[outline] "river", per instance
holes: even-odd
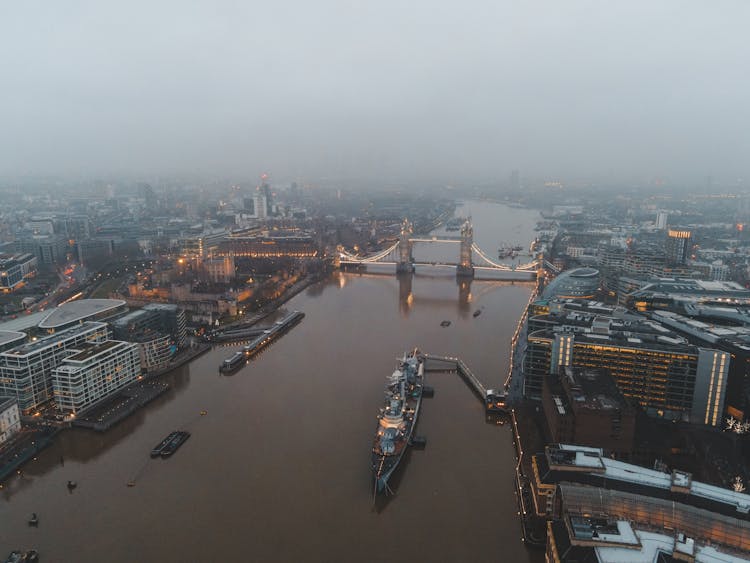
[[[425,450],[410,450],[391,484],[397,493],[373,506],[369,453],[386,377],[396,366],[396,357],[415,345],[432,354],[459,355],[488,387],[501,387],[507,372],[510,339],[532,288],[531,284],[476,280],[468,286],[458,284],[453,274],[404,276],[338,273],[293,298],[285,308],[302,310],[307,315],[300,324],[232,377],[219,376],[217,367],[237,346],[218,347],[164,378],[173,389],[104,435],[80,429],[66,431],[0,493],[0,556],[14,549],[37,548],[43,561],[472,561],[541,561],[544,555],[523,546],[513,486],[514,456],[510,426],[486,422],[482,404],[455,374],[427,374],[436,396],[424,401],[417,432],[428,440]],[[484,202],[466,202],[456,213],[472,216],[476,242],[492,257],[501,241],[529,245],[538,213]],[[148,451],[172,429],[188,429],[193,437],[171,458],[150,460]],[[40,516],[39,528],[27,527],[26,520],[33,511]],[[66,481],[75,480],[79,486],[70,493]]]

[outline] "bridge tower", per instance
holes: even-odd
[[[412,273],[414,270],[412,254],[412,244],[410,237],[413,231],[412,224],[405,218],[402,223],[401,232],[399,239],[399,260],[397,266],[397,273],[401,273],[405,272]]]
[[[460,254],[460,259],[457,268],[457,276],[473,278],[474,274],[474,269],[472,259],[473,235],[473,226],[468,218],[461,229]]]

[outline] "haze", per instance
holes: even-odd
[[[516,2],[381,1],[365,3],[326,0],[314,2],[7,2],[0,20],[1,104],[0,175],[172,174],[238,174],[252,176],[265,169],[279,176],[423,179],[504,178],[515,167],[528,174],[627,177],[716,178],[735,181],[748,175],[750,108],[750,42],[747,38],[750,4],[744,1]]]

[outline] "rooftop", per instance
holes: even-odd
[[[122,300],[108,299],[81,299],[61,305],[52,311],[50,315],[39,323],[39,328],[46,329],[56,329],[75,322],[84,320],[118,308],[126,306],[126,302]]]
[[[694,540],[681,534],[675,535],[634,529],[631,533],[637,544],[628,546],[629,542],[623,542],[623,547],[609,546],[599,546],[595,547],[599,563],[653,563],[663,561],[693,561],[697,563],[747,563],[750,558],[719,551],[715,547],[706,545],[696,545]],[[676,559],[675,554],[692,557],[694,559]],[[629,523],[618,520],[617,525],[625,525],[630,528]]]
[[[21,332],[4,330],[0,330],[0,347],[16,342],[24,341],[27,335],[25,333]]]
[[[28,330],[37,327],[40,322],[41,322],[54,311],[49,310],[28,314],[22,314],[18,316],[18,318],[0,323],[0,329],[7,331],[19,331]]]
[[[571,402],[571,407],[575,410],[580,409],[605,410],[626,409],[629,405],[607,370],[589,368],[585,369],[566,366],[561,381],[562,385],[568,390]]]
[[[25,356],[34,353],[85,332],[97,329],[102,329],[106,328],[106,324],[98,322],[93,322],[89,321],[66,330],[58,332],[53,335],[23,344],[1,353],[2,355]]]
[[[731,507],[740,515],[748,515],[750,511],[750,495],[692,480],[690,474],[675,470],[671,474],[615,460],[605,456],[602,449],[573,445],[560,444],[556,446],[547,446],[545,452],[550,468],[562,469],[567,466],[574,471],[588,471],[601,475],[608,480],[622,481],[670,491],[676,490]]]
[[[127,343],[114,340],[108,340],[104,342],[96,344],[85,343],[80,346],[80,351],[75,354],[65,358],[64,363],[76,362],[81,363],[97,355]]]

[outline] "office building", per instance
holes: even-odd
[[[599,271],[593,268],[579,268],[571,270],[564,271],[551,281],[544,290],[542,296],[545,299],[560,298],[593,298],[596,294],[599,288],[600,282],[600,276]]]
[[[564,367],[608,369],[624,396],[641,406],[651,416],[713,426],[721,425],[724,409],[730,354],[720,350],[691,345],[682,337],[655,321],[633,315],[615,308],[606,314],[606,306],[596,304],[597,310],[588,310],[584,304],[576,311],[566,307],[552,309],[549,314],[530,317],[526,353],[523,361],[524,397],[541,400],[544,377],[561,373]]]
[[[118,319],[112,323],[114,338],[137,343],[143,369],[148,372],[166,366],[179,348],[184,346],[186,338],[186,319],[184,310],[175,305],[169,304],[149,304]]]
[[[140,334],[165,334],[170,336],[175,344],[180,347],[184,346],[186,335],[186,318],[184,309],[172,304],[152,303],[132,312],[113,321],[112,325],[114,337],[121,340],[132,341],[134,337]]]
[[[38,263],[47,265],[64,263],[67,259],[68,245],[68,239],[63,236],[55,234],[37,235],[30,233],[19,233],[15,242],[15,248],[17,253],[28,253],[36,256]]]
[[[55,403],[59,412],[75,414],[92,406],[138,379],[141,369],[138,346],[132,343],[113,340],[103,342],[92,344],[85,343],[80,345],[77,352],[63,359],[58,367],[52,370],[52,384]]]
[[[20,345],[0,353],[0,396],[10,397],[16,400],[21,411],[28,415],[52,398],[52,371],[60,365],[65,358],[78,352],[83,343],[98,343],[107,340],[109,333],[107,324],[96,322],[84,322],[84,323],[35,341]]]
[[[691,257],[692,247],[692,232],[688,230],[668,229],[665,245],[666,260],[668,264],[677,265],[685,264],[687,260]]]
[[[0,256],[0,291],[5,292],[11,292],[23,286],[25,280],[34,276],[37,270],[37,257],[28,253],[9,256]]]

